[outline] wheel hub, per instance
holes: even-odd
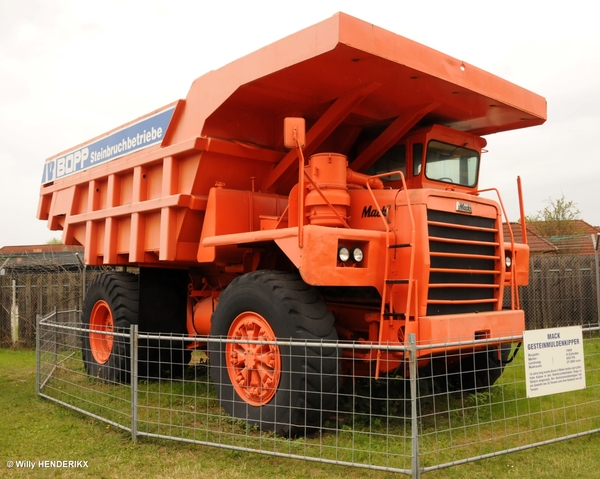
[[[267,342],[275,342],[277,338],[266,319],[256,312],[244,312],[235,318],[229,330],[228,338],[238,341],[234,343],[226,343],[225,349],[227,361],[227,369],[232,385],[239,396],[250,405],[259,406],[267,404],[275,395],[281,379],[281,355],[279,346]],[[250,343],[244,341],[257,341],[257,343]]]
[[[90,316],[90,331],[89,335],[91,352],[95,360],[100,364],[105,364],[108,360],[112,352],[114,339],[113,335],[104,333],[110,333],[114,331],[114,320],[109,306],[105,301],[101,300],[95,303]]]

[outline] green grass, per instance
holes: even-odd
[[[380,478],[403,477],[396,474],[235,451],[213,447],[142,437],[134,444],[127,432],[35,396],[35,351],[0,349],[0,466],[3,477],[62,477],[138,478],[204,477],[325,478]],[[387,427],[383,416],[369,423],[359,416],[346,418],[346,422],[331,427],[321,439],[299,439],[292,441],[265,435],[232,419],[223,419],[212,392],[198,381],[192,384],[148,382],[140,384],[140,426],[151,432],[168,433],[166,421],[180,425],[176,432],[190,440],[203,433],[209,439],[220,438],[223,442],[296,454],[313,453],[325,456],[338,448],[343,450],[352,444],[358,450],[353,457],[377,462],[384,459],[387,453],[410,456],[410,444],[395,437],[386,442],[380,434]],[[519,388],[523,380],[518,376],[522,367],[510,368],[491,394],[481,394],[464,399],[465,414],[456,412],[452,404],[436,405],[434,413],[421,420],[423,461],[426,465],[458,457],[464,452],[494,450],[495,427],[502,436],[510,429],[520,433],[514,436],[525,444],[537,437],[527,433],[527,427],[537,429],[539,437],[544,438],[547,408],[575,400],[570,394],[527,400]],[[517,477],[522,478],[551,478],[567,476],[589,478],[600,476],[600,443],[597,434],[538,448],[426,473],[428,479]],[[71,375],[59,370],[54,396],[63,394],[63,399],[73,399],[65,389],[65,384],[79,391],[85,406],[86,394],[101,406],[96,412],[104,415],[109,410],[117,422],[127,421],[130,386],[104,384],[72,371],[82,370],[78,357],[65,360]],[[5,464],[10,460],[83,460],[89,463],[88,469],[9,469]],[[552,436],[559,432],[568,432],[574,420],[585,417],[589,408],[598,408],[588,390],[579,392],[577,418],[559,418],[563,429],[549,431]],[[208,421],[207,433],[200,430],[200,421]],[[527,425],[522,422],[523,411],[527,412]],[[157,404],[173,412],[155,408]],[[486,425],[483,429],[476,426],[478,422]],[[99,390],[85,391],[92,386]]]

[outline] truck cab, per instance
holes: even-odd
[[[400,142],[392,147],[383,155],[367,168],[366,173],[370,175],[379,175],[383,173],[400,170],[404,173],[407,187],[411,189],[424,188],[441,189],[476,194],[478,186],[478,177],[482,151],[488,143],[484,138],[439,125],[433,125],[426,128],[422,128],[410,134]],[[393,188],[402,188],[398,174],[382,178],[386,186]]]

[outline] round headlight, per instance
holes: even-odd
[[[505,257],[505,261],[506,269],[510,269],[510,268],[512,265],[512,260],[511,256],[507,254]]]
[[[357,247],[352,250],[352,257],[355,262],[357,262],[357,263],[362,261],[364,257],[363,251],[359,248]]]
[[[349,249],[345,247],[341,247],[338,251],[338,257],[340,261],[344,262],[348,261],[350,257],[350,253]]]

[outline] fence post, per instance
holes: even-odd
[[[138,391],[138,325],[132,324],[130,327],[130,355],[131,365],[130,363],[131,379],[130,383],[131,385],[131,432],[133,441],[137,443],[137,413]]]
[[[41,360],[40,343],[41,345],[40,334],[40,320],[41,316],[38,314],[36,314],[36,395],[40,395],[40,384],[41,368],[40,364]]]
[[[600,232],[594,237],[593,235],[592,238],[594,245],[595,264],[596,286],[597,311],[597,316],[598,324],[600,327],[600,280],[599,259],[599,255],[598,248],[600,241]]]
[[[86,266],[84,262],[82,260],[79,254],[76,251],[75,255],[80,264],[82,273],[82,287],[80,305],[80,310],[84,309],[83,308],[83,302],[85,298],[86,284]]]
[[[53,341],[54,365],[55,369],[58,364],[58,328],[56,328],[56,326],[52,328],[54,332]],[[57,308],[55,305],[53,316],[55,326],[58,322],[58,313]]]
[[[411,410],[411,425],[412,447],[412,479],[420,479],[419,449],[418,440],[418,407],[417,368],[417,359],[416,336],[413,332],[408,337],[409,366],[410,378]]]
[[[15,345],[19,342],[19,317],[18,306],[16,296],[16,280],[12,279],[12,293],[11,316],[11,336],[12,344]]]

